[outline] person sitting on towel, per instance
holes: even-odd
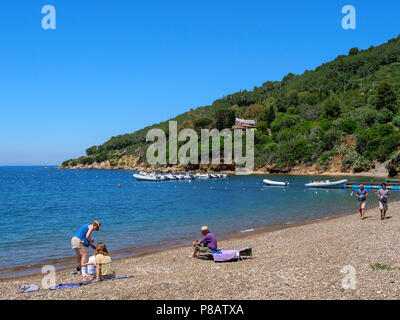
[[[85,264],[84,266],[89,266],[87,265],[96,264],[94,279],[95,280],[97,281],[109,278],[114,278],[115,274],[111,259],[108,252],[106,245],[103,243],[98,243],[96,247],[95,260],[91,262]]]
[[[189,257],[195,258],[196,257],[198,253],[209,254],[217,250],[217,240],[214,234],[210,232],[207,226],[203,226],[201,229],[202,235],[203,233],[203,238],[200,240],[193,242],[194,250],[193,254],[189,254]]]

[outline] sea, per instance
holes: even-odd
[[[248,234],[265,230],[271,230],[347,214],[358,211],[354,190],[342,188],[330,189],[307,189],[303,185],[312,180],[322,180],[326,177],[269,175],[232,176],[228,179],[150,182],[138,181],[133,177],[133,172],[120,170],[60,170],[53,167],[0,167],[0,278],[37,271],[44,265],[54,265],[58,267],[73,266],[75,252],[71,248],[70,239],[81,225],[97,220],[101,222],[101,230],[93,234],[94,241],[106,243],[112,257],[134,256],[168,248],[187,245],[189,250],[192,241],[201,238],[200,229],[205,224],[220,239]],[[290,187],[270,187],[263,184],[265,178],[278,181],[289,181]],[[362,177],[335,177],[330,180],[346,178],[350,181],[379,182],[384,179]],[[378,205],[374,192],[370,191],[369,207]],[[390,201],[400,200],[400,192],[393,190]]]

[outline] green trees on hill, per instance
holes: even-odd
[[[278,168],[289,168],[295,165],[303,164],[307,165],[316,164],[326,169],[336,160],[341,161],[342,169],[359,171],[369,169],[375,160],[386,161],[395,155],[399,147],[400,111],[399,95],[400,85],[400,37],[391,40],[377,47],[371,47],[365,50],[351,48],[348,55],[342,55],[330,62],[325,63],[313,70],[306,70],[301,76],[290,73],[280,81],[268,81],[250,91],[245,90],[231,94],[217,100],[211,105],[193,109],[172,119],[178,121],[179,128],[191,127],[197,130],[204,128],[215,128],[219,130],[232,127],[236,117],[258,120],[255,153],[256,166],[273,165]],[[145,137],[148,130],[155,127],[168,130],[168,121],[135,132],[114,137],[100,146],[86,149],[87,156],[76,160],[82,163],[115,157],[122,150],[126,150],[128,154],[144,154],[146,149]],[[268,129],[271,129],[272,137],[267,136]]]
[[[226,128],[230,128],[234,125],[235,121],[235,112],[232,110],[227,109],[223,109],[221,110],[217,110],[214,117],[215,121],[215,126],[218,130],[222,130]]]
[[[376,94],[376,108],[379,110],[386,109],[392,113],[396,113],[398,108],[397,101],[397,95],[393,89],[391,85],[390,86],[387,82],[383,82],[378,86]]]
[[[361,155],[370,160],[376,159],[381,162],[387,161],[390,156],[400,145],[400,133],[396,132],[394,127],[390,125],[386,124],[376,125],[370,128],[361,130],[357,133],[356,140],[356,151]]]
[[[276,117],[274,107],[272,106],[268,106],[270,107],[266,110],[265,110],[263,115],[260,119],[269,125],[274,121]]]
[[[201,119],[197,119],[192,123],[194,123],[194,127],[197,129],[207,128],[211,125],[213,121],[211,119],[205,118],[199,118]]]
[[[86,155],[89,156],[94,154],[97,153],[97,146],[93,146],[87,149],[86,150]]]

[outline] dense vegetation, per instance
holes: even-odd
[[[341,55],[329,63],[325,63],[313,70],[307,70],[301,75],[289,74],[280,81],[268,81],[250,91],[241,91],[216,100],[212,105],[193,109],[172,119],[178,121],[179,129],[186,128],[216,128],[220,130],[233,124],[235,117],[257,120],[255,162],[256,168],[268,165],[277,169],[289,168],[302,164],[308,166],[315,164],[322,169],[328,169],[334,161],[340,161],[342,170],[364,171],[369,170],[375,161],[384,162],[392,158],[397,159],[397,151],[400,145],[400,104],[399,100],[400,78],[400,36],[381,45],[364,50],[352,48],[347,55]],[[121,154],[132,155],[141,155],[143,163],[147,145],[145,141],[146,134],[149,129],[158,127],[168,132],[168,121],[128,134],[113,137],[102,145],[92,147],[86,150],[87,156],[78,159],[66,161],[63,165],[87,164],[118,158]],[[273,135],[267,136],[268,127]]]

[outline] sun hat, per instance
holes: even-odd
[[[208,226],[202,226],[201,229],[201,231],[208,231]]]
[[[95,221],[91,224],[96,225],[100,230],[101,223],[99,221]]]

